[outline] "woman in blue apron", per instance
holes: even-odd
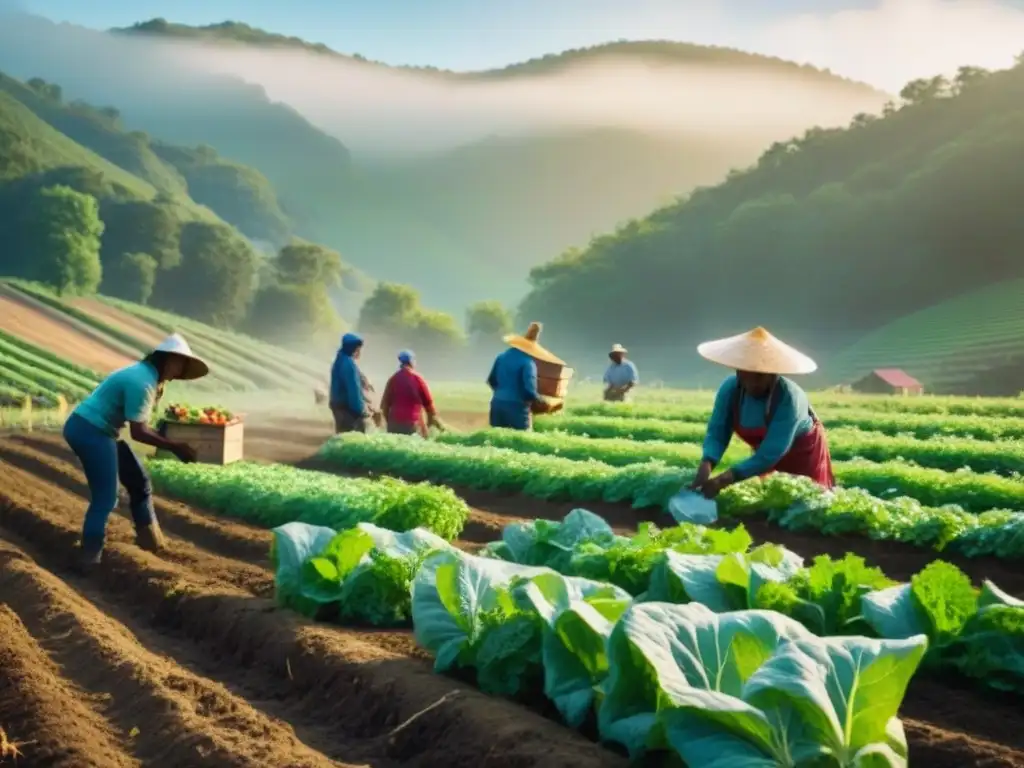
[[[90,502],[85,516],[77,565],[82,570],[89,570],[100,563],[104,546],[106,525],[111,513],[117,506],[119,481],[127,489],[138,546],[155,552],[163,547],[163,539],[153,507],[151,484],[144,465],[120,433],[127,423],[132,441],[169,451],[185,462],[195,461],[195,451],[186,444],[169,440],[150,427],[149,422],[166,382],[174,380],[193,380],[205,376],[210,371],[206,363],[194,355],[186,341],[179,334],[173,334],[142,360],[112,373],[85,399],[75,408],[65,423],[63,433],[66,441],[81,462],[89,486]]]

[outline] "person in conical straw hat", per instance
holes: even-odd
[[[562,403],[552,405],[543,400],[538,393],[538,377],[537,360],[563,366],[565,362],[538,343],[542,327],[540,323],[532,322],[524,335],[508,335],[502,340],[510,347],[497,356],[487,379],[493,393],[490,407],[489,422],[491,427],[521,430],[530,430],[532,426],[532,413],[551,413],[561,409]]]
[[[699,491],[707,498],[714,498],[721,489],[744,479],[777,471],[809,477],[827,489],[835,485],[825,430],[810,405],[806,393],[787,376],[812,373],[818,367],[813,360],[759,327],[747,333],[698,345],[698,353],[707,360],[734,369],[736,373],[725,380],[717,394],[703,446],[703,458],[691,489]],[[733,435],[744,441],[755,453],[731,469],[712,477],[712,472],[720,461]]]
[[[128,491],[137,544],[148,551],[158,551],[165,545],[153,507],[151,484],[144,466],[129,444],[120,435],[127,423],[132,441],[169,451],[186,463],[196,460],[195,451],[187,444],[169,440],[148,425],[165,384],[170,381],[200,379],[209,372],[208,364],[194,354],[184,338],[176,333],[169,336],[142,360],[112,373],[72,411],[64,426],[63,437],[81,462],[89,486],[90,500],[85,516],[77,565],[80,570],[90,570],[101,562],[108,518],[117,505],[119,481]]]
[[[610,402],[622,402],[626,400],[630,392],[639,382],[639,377],[637,369],[634,363],[627,359],[628,350],[620,344],[614,344],[609,354],[611,362],[603,377],[605,388],[603,395],[604,400]]]

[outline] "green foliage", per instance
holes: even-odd
[[[145,253],[153,257],[162,271],[179,266],[181,259],[179,244],[181,225],[168,198],[158,197],[151,201],[130,200],[126,201],[106,200],[101,205],[101,216],[106,226],[102,243],[101,257],[105,263],[116,266],[126,253]],[[130,300],[131,296],[122,296]]]
[[[96,198],[65,187],[58,186],[41,189],[30,207],[31,219],[26,225],[26,241],[32,261],[33,277],[54,288],[59,294],[70,293],[90,294],[95,292],[101,280],[101,267],[99,258],[100,238],[103,232],[103,224],[99,217],[99,207]]]
[[[227,225],[214,223],[190,222],[183,227],[181,235],[182,264],[161,274],[153,295],[153,303],[157,306],[219,327],[230,327],[239,322],[246,316],[252,297],[258,257],[249,244]]]
[[[477,344],[493,344],[513,330],[513,314],[499,302],[494,300],[473,303],[466,311],[466,330],[471,340]]]
[[[344,530],[363,522],[386,522],[397,532],[422,527],[449,541],[459,535],[468,516],[468,507],[449,489],[423,484],[414,485],[389,478],[374,480],[341,477],[284,466],[240,462],[223,467],[197,464],[182,464],[173,460],[159,460],[148,463],[153,485],[158,491],[221,513],[242,516],[269,527],[297,521]]]
[[[388,339],[399,344],[411,346],[422,352],[425,357],[431,354],[442,354],[456,350],[464,345],[465,337],[454,319],[449,314],[421,307],[419,292],[409,286],[386,282],[378,284],[361,309],[358,326],[361,332],[369,336]]]
[[[152,294],[157,277],[158,265],[157,260],[145,253],[126,253],[114,264],[110,265],[104,269],[102,288],[105,293],[145,305]]]
[[[1014,257],[1022,233],[1012,202],[1022,193],[1021,174],[1005,159],[1020,156],[1024,141],[1024,117],[1018,109],[1024,67],[987,75],[965,70],[953,96],[936,98],[947,89],[942,79],[911,84],[906,103],[882,119],[856,121],[849,129],[811,129],[803,136],[771,146],[753,167],[596,239],[583,252],[532,273],[532,291],[520,307],[520,318],[544,319],[559,350],[607,342],[607,338],[643,338],[649,355],[646,368],[658,376],[705,373],[696,360],[680,360],[676,329],[685,327],[692,338],[721,336],[721,329],[762,326],[812,351],[834,349],[902,316],[958,294],[1020,275]],[[889,349],[885,364],[903,366],[903,354],[914,355],[912,343]],[[798,275],[815,275],[813,290],[793,288]],[[764,271],[764,263],[785,264],[785,269]],[[972,253],[972,269],[964,269],[963,253]],[[933,348],[943,343],[937,331]],[[612,305],[626,311],[607,312]]]

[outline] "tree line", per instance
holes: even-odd
[[[992,282],[1023,275],[1019,254],[1024,247],[1024,221],[1017,210],[1024,188],[1024,61],[998,73],[963,66],[953,79],[938,77],[911,81],[879,116],[857,115],[846,129],[810,128],[803,136],[771,145],[752,168],[734,172],[718,186],[701,188],[642,219],[632,221],[530,272],[531,291],[519,307],[519,319],[545,319],[552,341],[570,352],[618,340],[647,355],[649,367],[666,377],[692,374],[697,359],[692,346],[701,340],[764,325],[822,357],[898,317]]]

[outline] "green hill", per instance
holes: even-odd
[[[201,40],[261,47],[301,49],[354,65],[404,73],[410,84],[462,83],[482,87],[484,83],[517,78],[522,86],[581,62],[626,60],[678,74],[681,87],[693,73],[681,64],[764,75],[768,82],[795,83],[849,104],[851,113],[879,109],[885,97],[872,89],[815,69],[738,51],[665,42],[619,43],[566,52],[492,71],[457,74],[424,68],[389,67],[230,21],[197,29],[156,19],[116,33],[121,59],[112,54],[111,36],[65,25],[58,27],[37,19],[30,25],[33,35],[0,35],[0,65],[28,78],[37,74],[60,82],[70,93],[96,104],[117,104],[125,123],[175,145],[209,145],[224,157],[257,169],[269,180],[299,236],[331,245],[355,265],[386,281],[414,282],[428,304],[459,312],[480,296],[515,302],[527,291],[527,271],[567,249],[694,188],[723,178],[730,169],[751,163],[767,143],[786,134],[752,125],[748,135],[730,138],[712,135],[660,135],[641,128],[556,126],[525,135],[469,138],[463,146],[424,157],[352,157],[341,141],[361,117],[358,103],[328,126],[318,114],[329,135],[286,106],[271,100],[258,86],[175,66],[162,46],[144,47],[153,38]],[[669,83],[664,98],[675,99],[679,91]]]
[[[939,394],[1018,395],[1024,388],[1024,278],[998,283],[902,317],[872,332],[828,361],[818,381],[831,384],[851,383],[873,369],[897,367],[905,370],[923,383],[928,391]]]
[[[965,67],[952,85],[941,78],[908,84],[899,107],[891,106],[881,119],[859,117],[846,129],[808,131],[803,137],[772,145],[752,168],[592,241],[586,249],[570,252],[531,273],[532,291],[521,306],[521,319],[547,320],[552,344],[563,353],[620,340],[648,357],[648,367],[663,376],[693,375],[702,370],[691,350],[700,341],[762,325],[823,359],[897,318],[979,287],[1024,275],[1018,255],[1024,244],[1018,201],[1024,191],[1024,67],[989,74]]]

